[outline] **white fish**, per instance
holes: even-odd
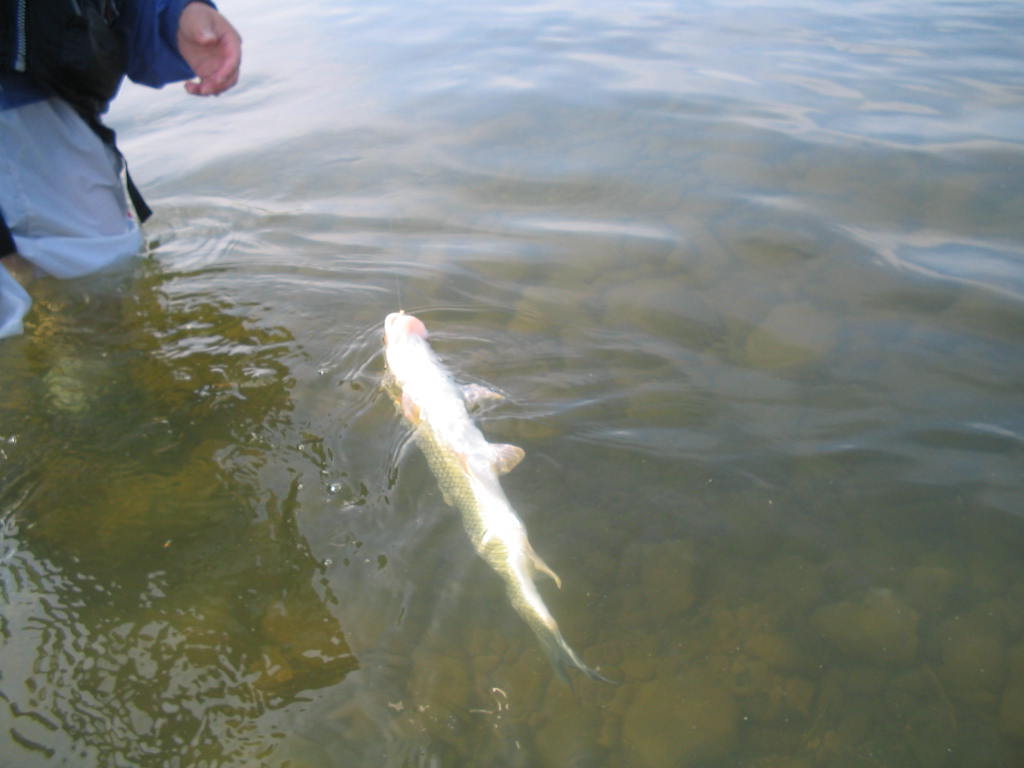
[[[498,477],[514,468],[523,459],[524,451],[517,446],[489,443],[467,414],[467,394],[475,400],[482,395],[479,387],[464,394],[442,365],[427,342],[427,331],[422,321],[403,312],[389,314],[385,320],[385,354],[389,372],[388,389],[406,419],[414,428],[416,441],[421,448],[447,502],[461,513],[465,530],[478,554],[503,580],[511,604],[535,634],[558,675],[564,679],[570,666],[597,680],[612,682],[585,664],[563,638],[557,624],[537,590],[533,578],[538,571],[550,577],[560,587],[560,579],[532,548],[525,528],[502,489]]]

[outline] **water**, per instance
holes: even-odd
[[[1014,2],[516,3],[256,3],[224,4],[246,39],[243,84],[219,100],[127,87],[109,117],[156,212],[144,258],[114,274],[76,282],[37,281],[27,335],[0,344],[1,766],[285,766],[1012,766],[1024,761],[1024,358],[1024,55],[1024,11]],[[538,550],[565,582],[540,588],[572,646],[621,686],[559,681],[465,536],[381,389],[381,320],[400,306],[424,318],[438,353],[463,380],[499,387],[509,398],[478,418],[490,439],[523,445],[528,459],[503,481]]]

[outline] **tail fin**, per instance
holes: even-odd
[[[561,633],[550,633],[538,634],[541,645],[557,677],[565,683],[571,685],[568,674],[569,668],[575,668],[593,680],[615,685],[619,683],[604,676],[584,663],[577,655],[560,634]]]

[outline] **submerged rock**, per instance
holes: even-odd
[[[747,361],[754,367],[773,369],[806,365],[829,354],[836,343],[835,322],[830,316],[806,303],[792,303],[779,306],[770,311],[762,323],[749,334],[746,343]]]
[[[463,713],[468,707],[472,691],[471,684],[470,671],[465,659],[425,650],[415,652],[412,678],[410,684],[410,695],[419,707],[431,710],[442,719],[449,712]]]
[[[604,306],[603,321],[607,327],[634,327],[657,336],[668,336],[676,339],[681,335],[687,338],[702,339],[714,338],[717,334],[717,312],[701,293],[675,280],[657,276],[635,278],[635,275],[621,275],[619,280],[611,282],[604,296]]]
[[[782,553],[772,559],[767,565],[762,575],[765,588],[771,599],[780,606],[797,611],[803,611],[820,601],[824,588],[820,567],[798,555]]]
[[[622,654],[622,660],[617,665],[623,680],[634,682],[646,681],[652,679],[656,676],[660,658],[656,637],[652,634],[645,634],[640,636],[629,638],[619,643]]]
[[[639,588],[625,590],[622,595],[624,617],[627,621],[644,618],[659,622],[690,607],[695,599],[694,568],[694,547],[690,541],[679,539],[644,545],[638,544],[629,547],[622,559],[622,582],[626,584],[638,584]]]
[[[289,687],[319,688],[339,681],[358,665],[335,618],[328,613],[313,591],[300,591],[288,593],[285,599],[273,601],[265,609],[260,621],[260,628],[265,641],[258,666],[260,677],[259,688],[280,692]]]
[[[647,595],[649,609],[658,616],[663,617],[684,611],[693,604],[695,598],[693,570],[694,550],[692,543],[685,540],[676,540],[654,544],[646,553],[641,569],[644,587]]]
[[[627,764],[636,768],[685,768],[716,762],[729,755],[737,746],[739,710],[733,696],[718,682],[708,677],[693,675],[681,678],[656,680],[639,685],[622,722],[622,744]]]
[[[882,664],[907,664],[916,657],[918,645],[918,614],[888,589],[876,589],[868,592],[860,602],[844,601],[825,606],[812,615],[812,623],[826,641],[838,650],[854,658]]]
[[[788,671],[797,669],[803,664],[803,656],[790,636],[776,632],[761,632],[750,636],[745,642],[745,646],[748,653],[764,661],[774,669]]]
[[[534,333],[546,331],[553,326],[552,315],[560,313],[571,302],[566,302],[566,296],[555,289],[544,286],[527,286],[523,289],[520,300],[515,304],[515,313],[508,325],[508,331],[520,334]]]
[[[517,711],[524,712],[534,712],[540,707],[548,686],[552,683],[552,672],[549,664],[536,644],[527,644],[524,649],[518,647],[510,649],[503,663],[494,671],[493,676],[485,678],[487,686],[499,686],[515,704]],[[561,684],[556,680],[554,684]]]
[[[1024,684],[1009,685],[1002,695],[999,712],[999,728],[1002,733],[1016,740],[1024,741]]]
[[[781,755],[771,755],[758,758],[751,764],[751,768],[813,768],[812,762],[808,759],[797,757]]]
[[[109,386],[107,366],[101,360],[92,360],[69,356],[59,358],[45,375],[43,379],[50,401],[57,410],[76,415],[85,413]]]
[[[544,766],[586,766],[599,765],[604,750],[597,743],[602,720],[594,708],[580,707],[568,686],[557,685],[550,690],[536,728],[535,744]]]
[[[939,672],[943,680],[959,691],[996,691],[1005,681],[1005,643],[995,622],[987,617],[972,615],[952,618],[942,624],[938,633],[943,662]]]
[[[940,612],[947,603],[957,579],[956,575],[952,570],[938,566],[917,566],[909,571],[906,577],[904,588],[904,594],[909,603],[917,610],[925,614]]]
[[[1008,652],[1007,656],[1009,671],[1009,681],[1002,695],[999,712],[999,728],[1002,733],[1016,740],[1024,741],[1024,643],[1013,646]]]

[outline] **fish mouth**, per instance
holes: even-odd
[[[427,338],[427,330],[423,322],[414,316],[407,314],[403,311],[387,314],[384,325],[385,344],[390,344],[402,338],[414,337]]]

